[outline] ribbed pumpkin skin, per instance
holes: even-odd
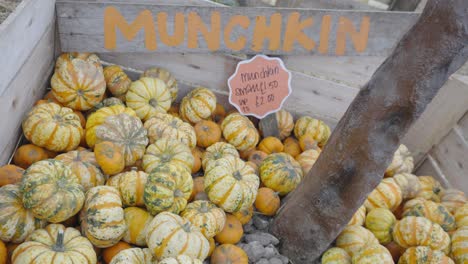
[[[90,115],[87,120],[86,127],[86,142],[89,147],[93,148],[96,143],[96,127],[102,124],[108,117],[117,115],[125,113],[131,116],[137,116],[133,109],[126,107],[123,105],[113,105],[115,106],[104,107],[98,110]]]
[[[12,255],[12,263],[16,263],[27,264],[31,263],[75,264],[73,263],[93,264],[97,263],[97,257],[92,245],[85,237],[83,237],[77,229],[69,227],[67,228],[60,224],[50,224],[44,229],[39,229],[35,231],[28,237],[27,241],[19,245],[14,251]],[[63,253],[54,247],[57,243],[57,236],[59,232],[63,232]]]
[[[97,67],[101,66],[100,60],[98,56],[96,54],[84,52],[70,52],[68,53],[63,53],[58,57],[57,58],[55,66],[55,70],[56,70],[62,66],[63,64],[68,63],[74,59],[78,59],[85,60],[86,62],[94,64]]]
[[[403,248],[407,248],[417,246],[427,246],[434,250],[439,250],[448,253],[450,250],[450,237],[440,226],[423,217],[407,216],[395,224],[392,235],[395,242]]]
[[[310,149],[303,152],[296,157],[297,162],[301,165],[303,173],[303,175],[306,175],[310,170],[315,163],[319,156],[321,152],[322,151],[318,148],[319,149]]]
[[[393,178],[384,178],[381,182],[376,188],[375,190],[370,193],[365,202],[366,209],[369,211],[376,208],[385,208],[394,211],[398,208],[402,201],[402,192],[400,188]]]
[[[420,191],[416,197],[425,198],[423,199],[430,200],[436,202],[440,202],[440,199],[439,194],[442,190],[442,187],[440,183],[431,176],[419,176],[418,178],[420,182],[421,186],[421,187]]]
[[[421,246],[417,246],[419,247],[414,247],[408,248],[400,258],[398,264],[454,264],[453,260],[448,257],[441,251],[433,250],[429,247]]]
[[[416,197],[419,192],[421,188],[421,185],[419,179],[416,175],[409,173],[398,173],[393,176],[393,178],[400,188],[402,192],[402,198],[405,199],[411,199]]]
[[[209,163],[205,171],[204,181],[205,191],[212,202],[226,211],[232,213],[249,208],[254,203],[259,185],[259,179],[254,170],[251,166],[247,166],[244,161],[239,158],[228,156]]]
[[[114,256],[109,264],[157,264],[157,262],[153,257],[150,250],[147,248],[129,248],[131,249],[126,249],[121,251],[116,255]]]
[[[207,88],[198,87],[186,95],[182,100],[180,106],[180,115],[183,120],[193,123],[196,123],[204,119],[208,119],[216,108],[216,104],[217,100],[215,94]]]
[[[84,132],[80,122],[79,116],[74,113],[72,109],[61,106],[55,103],[44,103],[36,106],[31,110],[23,121],[22,126],[25,137],[35,145],[57,152],[64,151],[69,151],[75,149],[79,144],[82,136]]]
[[[375,237],[372,232],[368,230],[361,226],[356,225],[352,225],[346,227],[340,234],[336,240],[336,246],[343,249],[352,257],[365,247],[373,245],[378,245],[379,241]]]
[[[356,254],[353,256],[352,261],[353,264],[377,264],[375,263],[384,264],[394,264],[394,262],[392,256],[388,250],[388,249],[381,245],[377,244],[378,245],[373,245],[365,247]]]
[[[210,261],[211,264],[222,264],[226,263],[235,264],[247,264],[248,262],[248,257],[244,250],[241,248],[237,246],[229,244],[222,244],[214,249]]]
[[[328,125],[326,125],[323,121],[306,116],[303,116],[296,121],[294,129],[294,133],[296,138],[300,138],[304,135],[309,134],[313,135],[313,138],[318,142],[319,146],[324,146],[328,140],[330,135],[331,131]]]
[[[96,143],[107,141],[123,146],[124,150],[125,165],[130,166],[134,165],[136,161],[143,157],[148,142],[147,133],[143,126],[142,122],[136,117],[131,116],[127,114],[120,114],[118,115],[109,117],[100,125],[95,129],[96,137]]]
[[[115,106],[116,105],[125,106],[124,102],[119,98],[115,97],[108,97],[110,98],[106,98],[98,104],[93,107],[94,108],[88,111],[88,116],[89,116],[93,113],[102,108],[107,107]]]
[[[159,260],[166,258],[184,255],[201,260],[203,260],[207,257],[209,250],[209,243],[197,227],[192,226],[189,221],[175,214],[167,212],[162,212],[153,218],[148,227],[147,231],[146,240],[149,248],[154,256]]]
[[[83,111],[91,109],[95,105],[102,101],[106,89],[106,85],[103,73],[102,67],[88,61],[76,58],[57,65],[56,66],[55,72],[51,79],[52,92],[55,98],[66,107],[69,107],[75,110]]]
[[[230,144],[223,142],[218,142],[214,144],[207,148],[203,155],[202,160],[202,165],[204,169],[205,169],[210,162],[229,156],[239,158],[239,154],[235,147]]]
[[[149,145],[143,158],[143,167],[146,172],[149,173],[158,166],[167,163],[172,163],[184,167],[189,171],[191,171],[194,164],[194,158],[190,149],[188,146],[176,140],[167,138],[161,138],[154,142],[153,144]]]
[[[363,226],[365,222],[366,218],[366,208],[363,204],[355,213],[349,222],[348,225],[358,225]]]
[[[458,209],[457,210],[455,214],[455,218],[456,224],[458,228],[464,227],[468,227],[468,203],[465,203],[465,205]]]
[[[434,202],[420,198],[415,198],[417,199],[410,200],[405,203],[403,215],[406,216],[421,216],[426,218],[430,220],[435,223],[439,224],[445,231],[453,231],[456,227],[455,218],[442,204],[438,204]]]
[[[147,182],[148,176],[145,172],[141,171],[132,170],[130,171],[121,173],[114,176],[110,177],[106,184],[106,185],[111,186],[117,189],[121,197],[124,206],[131,206],[144,207],[144,189]]]
[[[125,72],[124,72],[120,66],[116,65],[112,65],[104,68],[104,76],[106,83],[107,88],[114,96],[122,98],[125,95],[129,88],[132,82]]]
[[[389,177],[399,173],[411,173],[413,170],[414,166],[413,157],[412,157],[410,152],[406,146],[402,144],[401,144],[394,154],[391,164],[388,167],[385,172],[385,176]]]
[[[180,256],[169,258],[163,259],[163,260],[158,263],[160,264],[200,264],[204,263],[202,261],[198,259],[194,259],[185,255],[180,255]]]
[[[139,118],[143,120],[147,120],[153,116],[157,113],[166,113],[171,105],[171,95],[165,84],[162,80],[154,78],[144,77],[132,83],[126,95],[126,102],[127,106],[135,110]]]
[[[196,135],[193,127],[189,123],[184,122],[180,119],[169,114],[157,113],[155,116],[148,120],[144,123],[144,127],[148,132],[148,136],[151,144],[152,144],[159,139],[164,138],[172,139],[177,140],[185,144],[190,148],[194,148],[196,145]]]
[[[129,207],[124,209],[124,213],[125,221],[128,227],[123,238],[125,242],[139,246],[146,246],[146,229],[149,224],[153,218],[146,210],[136,207]]]
[[[282,140],[290,136],[294,128],[294,121],[292,115],[287,111],[282,109],[275,113],[277,124],[279,132],[279,138]]]
[[[462,227],[457,230],[452,236],[452,249],[451,254],[453,258],[457,264],[464,264],[468,263],[468,227]]]
[[[396,222],[396,219],[392,212],[387,209],[383,208],[377,208],[372,210],[367,214],[365,224],[366,228],[372,232],[381,244],[387,244],[393,241],[392,234],[392,229]]]
[[[189,220],[193,225],[198,227],[202,233],[206,238],[212,238],[222,230],[224,226],[226,220],[226,216],[223,210],[219,208],[214,204],[208,201],[195,201],[188,204],[185,210],[181,214],[182,217]]]
[[[446,190],[442,190],[441,195],[440,193],[441,203],[453,214],[454,214],[458,208],[462,207],[467,201],[466,197],[464,192],[456,189],[444,189]]]
[[[190,173],[183,167],[169,163],[165,163],[157,167],[149,174],[147,183],[146,183],[144,191],[144,200],[146,207],[150,213],[154,215],[164,211],[168,211],[177,214],[184,210],[187,204],[187,201],[190,197],[193,186],[193,180]]]
[[[78,178],[79,182],[83,187],[85,191],[95,186],[104,185],[106,180],[106,176],[102,172],[99,167],[96,160],[95,155],[93,152],[86,150],[81,150],[79,151],[73,151],[58,155],[55,159],[59,160],[70,167],[72,171]]]
[[[283,153],[276,153],[270,155],[266,157],[260,166],[259,171],[260,176],[263,184],[267,187],[277,192],[281,195],[285,195],[295,189],[302,179],[303,175],[302,169],[299,163],[295,160],[289,154]]]
[[[336,247],[328,249],[322,256],[321,261],[322,264],[351,264],[351,258],[345,250],[337,247]]]
[[[114,187],[108,186],[96,186],[87,191],[85,204],[80,215],[80,219],[82,232],[91,242],[95,246],[99,248],[105,248],[116,244],[125,234],[127,227],[124,217],[124,211],[122,207],[122,202],[118,191]]]
[[[221,127],[223,135],[227,142],[234,146],[237,150],[242,151],[246,151],[255,148],[255,147],[259,141],[259,134],[253,123],[246,117],[238,113],[232,113],[225,118],[222,123]]]
[[[140,78],[145,77],[157,78],[163,80],[170,92],[173,103],[177,98],[178,90],[178,86],[177,81],[173,75],[168,71],[166,69],[154,67],[148,69],[144,71],[140,77]]]
[[[32,233],[37,227],[42,228],[46,222],[35,218],[30,210],[23,207],[22,196],[18,185],[6,185],[0,188],[0,240],[5,242],[22,243],[28,235]]]
[[[82,207],[84,200],[84,195],[83,188],[79,182],[77,177],[73,174],[70,168],[61,161],[49,159],[37,162],[30,166],[24,173],[21,185],[21,191],[23,194],[23,199],[24,207],[31,210],[35,217],[53,223],[61,222],[76,214]]]

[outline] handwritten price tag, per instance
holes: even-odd
[[[236,71],[228,80],[228,84],[230,91],[229,99],[230,103],[236,107],[241,114],[248,115],[252,115],[260,119],[281,109],[282,105],[291,92],[291,73],[286,69],[282,60],[278,58],[271,58],[264,55],[257,55],[249,60],[239,62],[237,66]]]

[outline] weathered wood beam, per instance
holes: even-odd
[[[377,70],[371,79],[359,93],[335,129],[317,162],[298,188],[290,195],[274,221],[270,231],[282,240],[281,251],[297,264],[310,263],[317,260],[342,230],[358,207],[362,205],[368,195],[379,183],[383,174],[402,138],[423,111],[452,73],[456,71],[468,59],[468,0],[430,0],[420,19],[403,37],[393,52]]]

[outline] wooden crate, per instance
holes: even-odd
[[[84,10],[95,10],[109,2],[98,0],[87,2],[81,1],[25,0],[18,8],[0,27],[0,50],[5,65],[0,74],[0,110],[5,119],[4,126],[0,127],[0,150],[0,163],[4,164],[8,162],[20,134],[21,120],[36,100],[45,93],[57,54],[70,48],[83,49],[93,47],[91,51],[105,51],[97,53],[104,62],[125,66],[129,73],[136,78],[139,72],[150,66],[158,66],[166,68],[174,74],[181,84],[181,96],[195,86],[206,86],[216,93],[220,101],[227,105],[228,88],[226,82],[240,60],[245,59],[246,55],[239,54],[207,53],[158,53],[136,52],[109,52],[92,46],[92,35],[89,46],[71,45],[71,41],[89,28],[93,29]],[[359,17],[359,12],[367,12],[388,34],[380,35],[379,43],[384,43],[386,47],[362,54],[354,53],[343,56],[320,56],[308,54],[279,54],[292,74],[293,93],[284,106],[297,115],[310,115],[326,121],[331,127],[335,126],[359,90],[367,81],[386,56],[395,42],[418,17],[417,13],[374,13],[367,11],[354,11],[352,15]],[[447,185],[454,185],[468,193],[468,158],[468,81],[467,70],[465,69],[452,76],[416,123],[407,134],[404,141],[414,154],[418,167],[417,174],[430,174],[438,177]],[[158,4],[170,3],[174,5],[204,5],[224,9],[220,5],[204,0],[158,0]],[[346,11],[330,11],[300,10],[311,14],[333,12],[342,12],[332,14],[342,14]],[[139,0],[131,4],[142,3],[151,7],[155,1],[149,0]],[[274,12],[270,9],[252,9],[252,12]],[[124,1],[113,0],[112,5],[125,5]],[[382,16],[385,20],[377,20]],[[79,15],[81,20],[75,20]],[[58,7],[54,13],[54,6]]]

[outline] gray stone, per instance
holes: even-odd
[[[261,258],[261,259],[254,263],[259,264],[270,264],[269,260],[265,258]]]
[[[269,264],[283,264],[282,260],[276,257],[273,257],[275,258],[271,258],[269,261]]]
[[[253,222],[256,228],[260,230],[264,230],[267,229],[269,225],[269,221],[266,219],[265,219],[260,216],[256,215],[254,215],[253,220]]]
[[[256,233],[249,234],[245,236],[245,240],[248,244],[249,243],[253,241],[257,241],[261,243],[260,244],[264,246],[271,245],[277,245],[279,244],[279,240],[274,236],[268,233],[262,232],[254,232]]]
[[[269,259],[273,257],[278,254],[278,252],[276,248],[272,245],[268,245],[270,246],[265,247],[265,252],[264,257],[268,259]]]
[[[249,221],[246,225],[243,226],[244,233],[251,233],[255,231],[256,231],[256,229],[253,223],[253,220]]]
[[[244,247],[244,250],[248,256],[249,260],[250,261],[254,263],[259,260],[263,257],[265,252],[265,248],[258,242],[257,241],[253,241]]]
[[[289,263],[289,259],[285,256],[281,255],[278,255],[277,258],[279,258],[282,262],[283,264],[287,264]]]

